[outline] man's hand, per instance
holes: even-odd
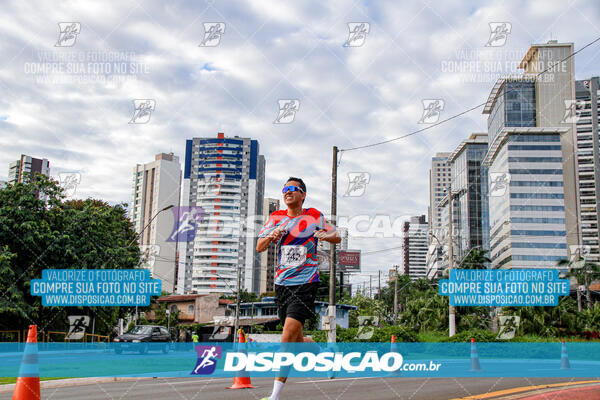
[[[286,233],[286,230],[283,228],[277,228],[271,232],[267,237],[268,238],[273,242],[274,240],[275,242],[278,241],[281,237],[282,235]]]
[[[265,251],[268,247],[271,242],[276,242],[288,231],[281,227],[274,230],[268,235],[262,238],[258,238],[256,249],[258,253]]]
[[[340,237],[338,231],[333,231],[328,233],[326,230],[319,228],[318,227],[314,234],[314,238],[321,240],[336,244],[341,242],[341,235]]]
[[[319,229],[315,231],[314,236],[317,239],[321,240],[325,238],[328,235],[326,231],[322,229]]]

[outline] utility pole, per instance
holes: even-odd
[[[238,265],[237,270],[237,289],[236,302],[235,321],[234,326],[233,339],[234,343],[236,343],[238,339],[238,335],[237,334],[239,327],[240,300],[241,298],[240,293],[241,295],[241,267],[242,266]]]
[[[454,260],[453,249],[453,198],[451,182],[448,187],[449,215],[449,274],[449,276],[453,267]],[[455,317],[455,307],[449,304],[449,337],[453,337],[456,332]]]
[[[332,343],[336,343],[336,306],[335,291],[336,269],[336,244],[330,242],[330,257],[329,308],[329,321],[328,342]],[[337,174],[338,154],[338,150],[337,146],[333,146],[332,169],[331,209],[331,222],[335,227],[337,218]]]
[[[339,297],[340,301],[343,297],[344,276],[344,273],[342,269],[340,269],[340,284]]]
[[[381,270],[379,270],[378,273],[378,295],[380,301],[381,299]]]
[[[372,277],[369,273],[369,297],[372,298],[373,298],[372,287]]]
[[[395,273],[394,292],[394,325],[397,321],[398,311],[398,266],[397,264],[393,267],[395,267]]]

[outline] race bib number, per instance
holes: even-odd
[[[307,248],[303,246],[297,246],[290,245],[286,246],[281,246],[281,264],[285,266],[292,267],[296,267],[301,265],[305,262],[307,254]]]

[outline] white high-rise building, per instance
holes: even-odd
[[[178,157],[171,154],[160,153],[155,156],[155,161],[143,164],[137,164],[133,170],[133,176],[132,199],[129,211],[129,217],[133,224],[136,232],[141,233],[139,241],[143,257],[143,267],[150,269],[153,278],[162,280],[162,290],[171,293],[175,291],[177,260],[177,242],[168,240],[173,229],[175,217],[173,212],[177,208],[162,211],[166,206],[178,207],[180,201],[181,167]]]
[[[240,137],[226,138],[223,133],[218,133],[216,138],[196,138],[187,140],[184,171],[182,206],[201,206],[205,215],[192,241],[179,243],[180,251],[178,277],[178,293],[232,293],[238,290],[237,285],[238,269],[241,276],[241,289],[256,293],[260,292],[260,281],[261,257],[255,250],[257,238],[256,225],[260,226],[263,222],[264,183],[265,165],[264,156],[260,155],[258,141]]]
[[[432,158],[431,168],[429,175],[429,185],[430,183],[429,196],[428,219],[430,226],[430,232],[441,240],[445,236],[443,233],[444,226],[442,218],[442,208],[439,204],[446,195],[446,191],[451,179],[451,169],[447,158],[452,154],[448,152],[438,153]]]
[[[425,215],[410,217],[410,220],[404,223],[403,234],[403,251],[404,263],[403,274],[408,275],[413,279],[426,278],[426,262],[428,250],[428,225],[425,219]]]
[[[580,203],[580,220],[582,235],[582,242],[584,254],[589,260],[597,262],[600,258],[599,240],[600,236],[599,222],[600,210],[600,141],[599,128],[600,106],[600,84],[598,76],[589,79],[576,81],[576,107],[573,111],[573,118],[576,122],[577,136],[577,156]]]
[[[532,45],[519,66],[524,69],[525,74],[498,80],[492,91],[483,112],[488,115],[489,149],[483,162],[484,166],[489,167],[489,182],[490,256],[494,268],[556,268],[557,261],[568,257],[569,246],[578,244],[578,211],[574,149],[574,126],[572,121],[565,121],[565,105],[574,98],[573,58],[560,62],[573,53],[573,43],[562,44],[553,41],[542,45]],[[538,77],[537,73],[554,64],[552,71]]]

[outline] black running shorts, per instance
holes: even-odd
[[[287,317],[293,318],[303,324],[306,319],[312,318],[315,314],[315,300],[319,283],[315,282],[291,286],[279,285],[275,285],[275,301],[278,308],[278,315],[283,326]]]

